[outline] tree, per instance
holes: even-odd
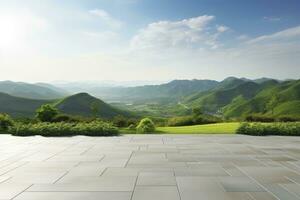
[[[274,115],[274,109],[278,103],[278,96],[277,95],[273,95],[271,99],[270,99],[268,103],[267,101],[266,108],[267,110],[271,110],[272,115]]]
[[[0,114],[0,131],[6,131],[10,128],[9,127],[13,125],[13,122],[11,118],[6,114]]]
[[[140,133],[153,133],[155,130],[155,126],[153,122],[150,118],[145,118],[141,120],[137,127],[137,132]]]
[[[56,108],[49,104],[44,104],[46,105],[42,105],[36,112],[36,118],[43,122],[51,122],[56,115],[58,115],[59,111]]]
[[[128,125],[127,120],[124,116],[120,115],[118,115],[114,117],[113,120],[113,124],[118,127],[127,127]]]

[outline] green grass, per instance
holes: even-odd
[[[237,129],[238,128],[240,123],[236,122],[232,122],[234,123],[218,123],[214,124],[198,125],[189,126],[171,127],[158,127],[157,130],[158,131],[162,133],[171,134],[234,134]]]
[[[230,123],[218,123],[214,124],[198,125],[189,126],[171,127],[157,127],[156,129],[157,133],[162,134],[235,134],[236,131],[240,124],[241,123],[236,122],[232,122]],[[124,128],[125,129],[120,129],[120,133],[123,134],[133,134],[137,133],[133,130],[131,130]]]

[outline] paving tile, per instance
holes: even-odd
[[[177,169],[174,170],[176,176],[229,176],[229,174],[221,167],[213,167],[209,166],[207,167],[195,168]]]
[[[0,184],[0,199],[11,199],[19,194],[31,186],[31,184],[16,184],[6,183],[2,183],[4,184]]]
[[[247,193],[254,199],[257,200],[278,200],[275,196],[268,192],[251,192]]]
[[[132,200],[154,200],[152,199],[159,200],[180,200],[180,195],[179,197],[178,191],[176,186],[137,186],[133,194]]]
[[[139,176],[137,181],[137,185],[146,186],[153,186],[170,185],[176,185],[176,182],[175,177],[169,176]]]
[[[279,199],[290,200],[299,200],[300,198],[296,197],[298,196],[290,192],[281,186],[277,184],[269,184],[271,185],[266,185],[265,188],[275,196]]]
[[[6,135],[0,135],[0,199],[8,200],[13,198],[18,200],[78,199],[129,200],[166,199],[197,200],[201,199],[210,200],[253,200],[300,199],[300,147],[300,137],[261,137],[237,135],[129,135],[118,137],[91,137],[81,136],[61,138],[31,137],[17,137]]]
[[[60,181],[59,183],[53,184],[36,184],[29,188],[28,191],[43,191],[47,192],[64,191],[83,191],[81,192],[90,191],[133,191],[134,186],[136,181],[136,177],[67,177],[69,178],[63,177]]]
[[[130,192],[24,192],[15,198],[15,200],[100,200],[130,200],[132,193]]]
[[[198,200],[200,196],[202,199],[221,200],[219,199],[226,200],[231,200],[232,198],[231,196],[227,194],[219,183],[217,183],[216,179],[209,178],[195,177],[178,177],[176,178],[181,198],[181,200]]]
[[[246,177],[230,177],[226,178],[220,178],[220,182],[223,187],[224,187],[225,191],[230,192],[261,192],[265,191],[264,189],[252,180]]]

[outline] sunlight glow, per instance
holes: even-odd
[[[0,49],[10,49],[17,46],[18,45],[18,41],[20,38],[24,30],[22,30],[22,24],[21,20],[16,17],[10,16],[0,16]]]

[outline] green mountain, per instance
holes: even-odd
[[[54,105],[63,113],[74,115],[85,116],[93,116],[97,115],[98,117],[109,118],[119,115],[128,116],[132,116],[132,114],[130,113],[113,107],[99,99],[93,97],[86,93],[81,93],[67,97],[63,99],[59,100],[38,100],[12,96],[4,93],[0,93],[0,113],[6,113],[14,117],[33,117],[35,114],[35,112],[41,105],[49,103]]]
[[[184,104],[190,107],[201,107],[204,112],[215,114],[221,114],[225,117],[230,118],[242,117],[250,114],[257,113],[268,115],[273,115],[277,116],[282,115],[291,115],[300,116],[300,80],[285,81],[281,82],[273,79],[263,78],[254,80],[244,79],[245,78],[239,79],[234,77],[230,77],[219,83],[215,88],[208,91],[198,93],[185,97]]]
[[[0,92],[8,94],[13,96],[26,98],[35,99],[55,99],[64,97],[67,95],[62,90],[56,89],[53,87],[51,88],[48,84],[48,87],[45,87],[45,85],[32,84],[20,82],[4,81],[0,81]]]
[[[300,116],[300,79],[295,81],[287,81],[275,84],[275,85],[265,88],[254,96],[254,97],[248,100],[242,100],[234,101],[227,105],[224,109],[224,115],[228,117],[237,117],[244,116],[248,114],[258,113],[265,114],[272,114],[276,116],[287,115]],[[270,106],[270,102],[273,102],[273,106]]]
[[[111,118],[118,115],[128,116],[132,116],[131,115],[130,113],[113,107],[99,99],[92,96],[87,93],[81,93],[70,96],[69,96],[57,102],[55,105],[59,110],[63,113],[74,115],[87,116],[96,116],[104,118]]]
[[[120,101],[122,102],[143,101],[164,100],[167,99],[167,101],[176,101],[184,96],[194,94],[192,93],[209,90],[215,87],[219,82],[212,80],[175,80],[168,83],[157,85],[150,85],[131,87],[101,87],[87,88],[87,92],[88,92],[96,96],[104,99],[110,101]]]
[[[8,94],[2,93],[0,93],[0,113],[6,113],[14,117],[33,117],[36,110],[38,108],[42,105],[48,103],[52,103],[52,101],[44,100],[40,100],[28,99],[19,97],[15,97]]]

